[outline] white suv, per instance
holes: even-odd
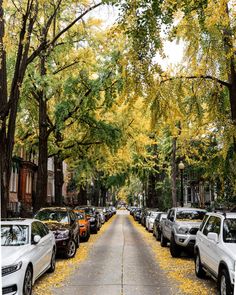
[[[195,253],[195,272],[198,277],[203,278],[207,271],[216,281],[217,279],[220,295],[228,295],[233,294],[236,262],[236,213],[207,213],[196,236]]]

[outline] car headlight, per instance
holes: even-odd
[[[181,227],[177,228],[177,233],[182,234],[187,234],[189,232],[189,228],[187,227]]]
[[[13,265],[2,267],[2,276],[5,276],[15,272],[19,270],[22,266],[22,262],[21,261],[18,263]]]
[[[59,239],[63,239],[68,238],[69,234],[69,230],[64,230],[66,231],[61,231],[57,234],[56,238]]]
[[[95,220],[94,216],[93,218],[92,216],[90,219],[91,222],[94,222]]]

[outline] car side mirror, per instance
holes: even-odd
[[[216,242],[214,243],[218,243],[218,234],[213,232],[209,232],[207,235],[207,238],[210,240]]]
[[[170,219],[169,220],[173,222],[174,221],[174,217],[172,216],[168,218]]]
[[[42,238],[38,235],[35,235],[33,239],[33,243],[36,244],[38,244],[41,239]]]

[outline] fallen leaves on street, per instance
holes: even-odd
[[[80,243],[80,247],[77,250],[75,257],[71,259],[60,259],[62,258],[56,260],[56,268],[55,272],[51,274],[47,273],[38,280],[36,282],[33,289],[33,295],[52,295],[51,289],[56,287],[60,287],[64,285],[66,281],[69,277],[72,272],[80,266],[81,262],[85,260],[88,255],[90,250],[95,242],[108,228],[113,221],[115,217],[112,217],[109,221],[104,224],[100,230],[97,235],[91,235],[89,241],[84,243]]]
[[[176,258],[172,258],[168,247],[165,248],[161,247],[160,242],[157,242],[155,238],[152,234],[148,233],[141,225],[134,221],[130,215],[130,220],[137,230],[143,235],[144,239],[148,244],[151,248],[155,255],[157,261],[162,270],[165,272],[169,279],[176,282],[181,292],[177,294],[202,295],[210,295],[217,294],[216,283],[210,279],[202,280],[198,279],[195,275],[194,266],[194,262],[193,258],[186,257]]]

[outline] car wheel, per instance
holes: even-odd
[[[97,234],[98,230],[97,227],[96,227],[93,232],[95,234]]]
[[[161,245],[162,247],[166,247],[167,245],[167,240],[164,236],[162,232],[161,234]]]
[[[175,241],[175,239],[173,235],[171,236],[170,247],[170,252],[172,257],[175,258],[180,257],[181,252],[181,248],[180,247]]]
[[[53,249],[51,258],[50,267],[48,270],[49,273],[53,273],[55,271],[56,263],[56,251],[54,247]]]
[[[206,273],[203,268],[202,265],[199,252],[197,252],[195,256],[195,273],[198,278],[204,278],[206,274]]]
[[[33,272],[31,267],[29,266],[28,266],[25,273],[23,288],[23,295],[31,295],[32,293],[32,284]]]
[[[230,295],[234,292],[233,291],[231,284],[229,275],[227,270],[226,269],[222,269],[220,272],[219,277],[219,291],[220,295]]]
[[[160,233],[157,229],[156,234],[156,240],[159,241],[160,241]]]
[[[87,234],[84,240],[87,242],[89,240],[90,236],[90,231],[88,229]]]
[[[75,241],[71,239],[72,240],[69,240],[67,247],[66,252],[65,254],[66,258],[71,258],[75,256],[76,252],[76,243]]]

